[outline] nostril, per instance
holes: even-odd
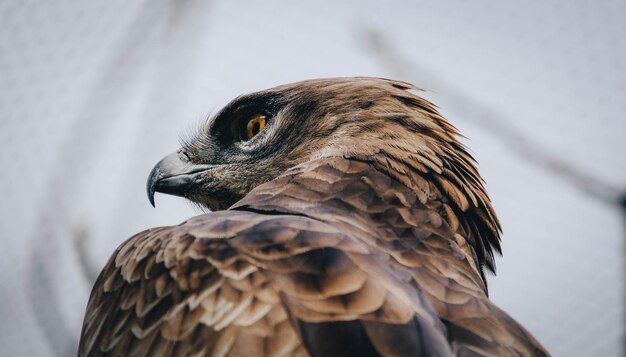
[[[189,163],[191,162],[191,159],[189,155],[185,150],[181,149],[179,151],[179,158],[183,161]]]

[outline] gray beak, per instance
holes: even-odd
[[[199,183],[201,173],[212,168],[215,165],[198,165],[191,163],[182,153],[180,149],[159,161],[149,174],[146,186],[148,198],[153,207],[155,206],[154,196],[155,192],[159,192],[179,196],[183,196]]]

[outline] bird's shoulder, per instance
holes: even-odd
[[[533,339],[522,327],[491,303],[485,293],[481,273],[453,208],[433,183],[420,175],[409,178],[422,189],[416,191],[365,162],[336,158],[298,167],[278,178],[256,188],[231,209],[194,217],[177,226],[149,229],[129,239],[118,248],[98,279],[89,302],[81,344],[81,351],[145,351],[174,354],[220,352],[239,353],[265,351],[267,355],[307,354],[296,326],[351,320],[376,321],[399,326],[407,323],[414,315],[430,331],[434,341],[446,338],[453,350],[493,355],[533,354]]]
[[[339,240],[341,235],[325,224],[303,217],[288,217],[236,211],[223,211],[194,217],[176,226],[148,229],[130,238],[116,250],[97,279],[88,304],[80,345],[80,355],[97,355],[101,353],[136,353],[152,355],[220,354],[227,352],[237,355],[249,355],[250,351],[265,351],[268,356],[306,354],[279,301],[278,291],[270,282],[259,261],[265,259],[280,267],[283,258],[314,248],[319,237],[326,241]]]
[[[409,170],[400,163],[386,159],[385,164],[389,170],[397,170],[402,175],[394,176],[367,161],[342,158],[330,158],[301,165],[280,178],[259,186],[235,207],[260,211],[289,213],[302,212],[326,223],[347,234],[351,242],[356,242],[372,257],[379,256],[404,285],[424,298],[435,311],[446,327],[448,339],[456,352],[477,353],[483,355],[545,355],[543,348],[523,327],[489,300],[482,270],[479,264],[473,244],[480,241],[485,232],[473,219],[481,220],[485,217],[467,218],[467,212],[463,212],[448,195],[446,189],[437,185],[435,180],[425,174]]]

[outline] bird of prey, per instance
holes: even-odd
[[[128,239],[115,251],[95,283],[87,307],[79,349],[80,356],[472,356],[542,356],[548,353],[524,328],[488,299],[484,269],[494,271],[494,251],[500,251],[500,226],[471,155],[458,140],[458,132],[432,104],[418,95],[420,89],[408,83],[388,79],[359,77],[312,80],[285,85],[236,98],[213,117],[177,151],[161,160],[150,173],[147,185],[149,200],[154,204],[154,192],[179,195],[212,211],[174,226],[149,229]]]

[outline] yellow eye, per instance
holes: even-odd
[[[246,134],[245,136],[246,140],[249,140],[256,135],[265,127],[266,123],[266,116],[259,114],[254,114],[249,120],[246,126]]]

